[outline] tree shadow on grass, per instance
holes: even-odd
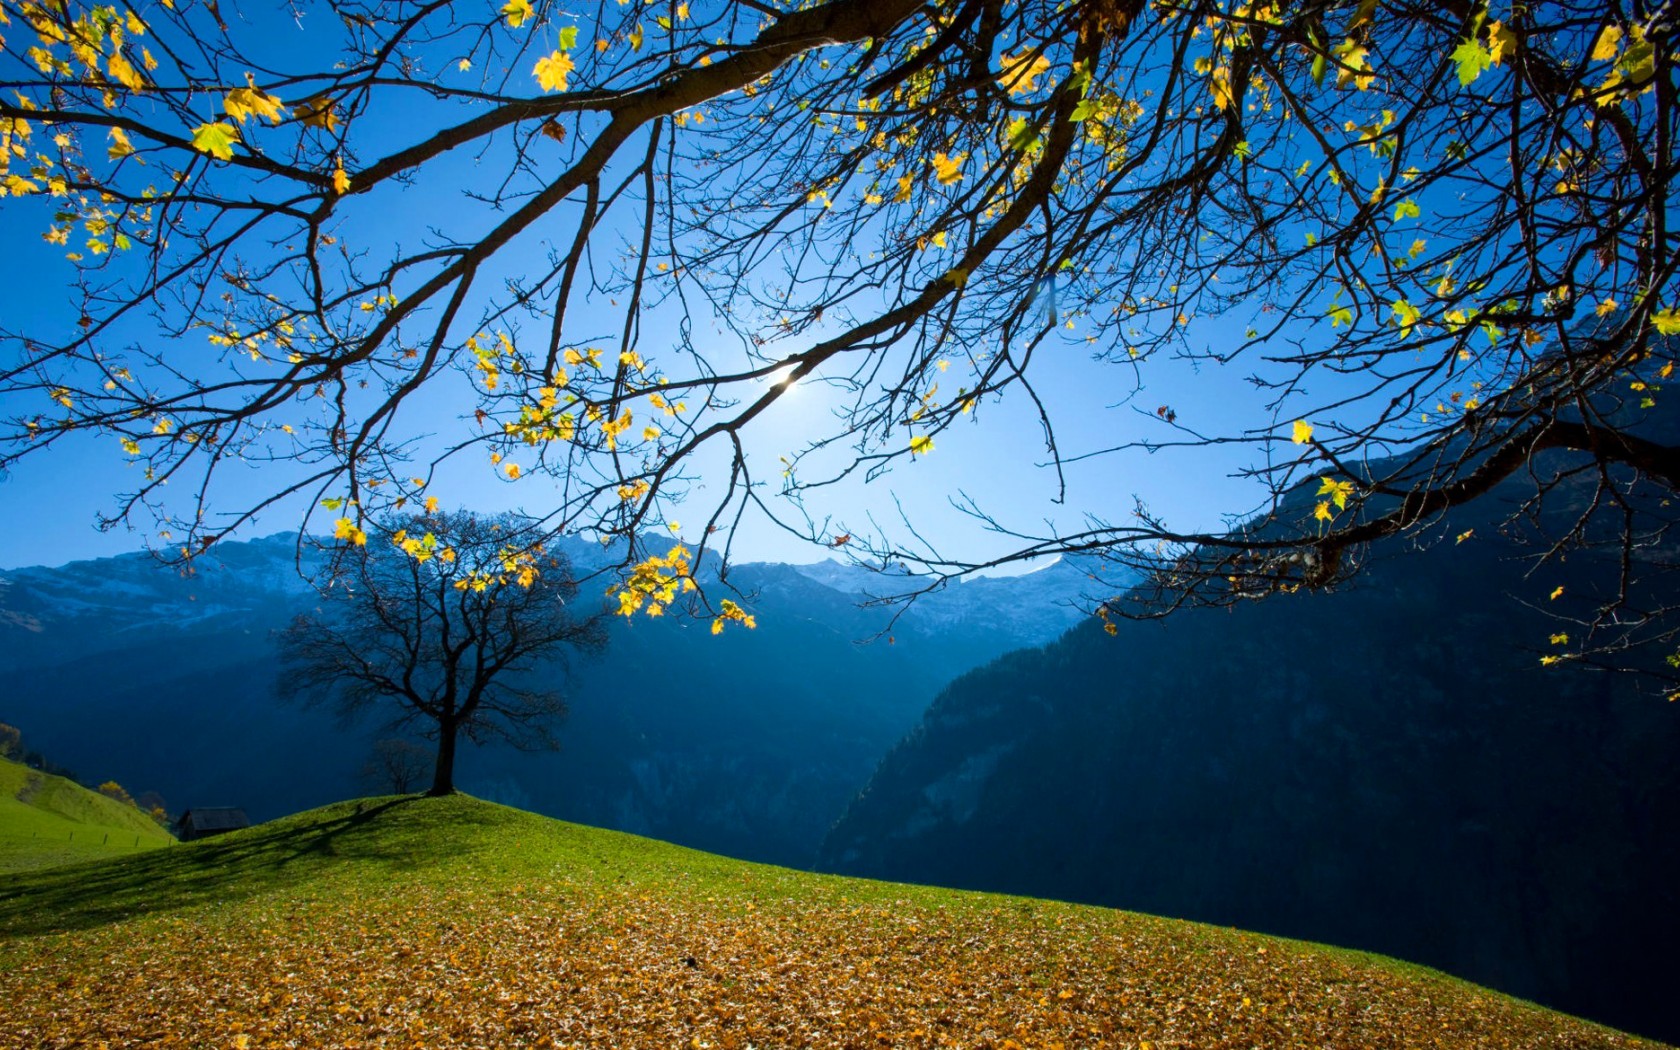
[[[177,847],[154,850],[132,857],[19,874],[0,883],[0,936],[36,935],[84,929],[130,918],[205,904],[245,899],[265,892],[312,881],[349,863],[370,865],[388,872],[420,868],[440,858],[439,824],[424,820],[393,820],[398,810],[420,800],[420,795],[337,805],[310,822],[283,821]]]

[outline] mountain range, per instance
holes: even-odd
[[[468,792],[572,820],[641,833],[749,859],[808,865],[830,823],[947,680],[1006,651],[1051,639],[1082,616],[1073,603],[1088,578],[1066,561],[1025,576],[975,579],[919,598],[881,638],[892,611],[862,603],[903,589],[904,579],[833,561],[814,565],[744,564],[731,568],[729,583],[757,618],[758,629],[711,636],[706,619],[615,619],[602,655],[549,664],[541,673],[561,679],[570,710],[558,754],[491,749],[463,754],[457,779]],[[238,805],[259,821],[367,791],[356,777],[381,729],[377,723],[340,725],[330,710],[277,701],[275,632],[322,600],[307,578],[313,558],[293,534],[217,545],[184,573],[143,554],[0,572],[0,670],[8,684],[0,720],[17,724],[36,749],[86,776],[161,793],[171,806]],[[567,539],[563,546],[580,575],[609,565],[618,552]]]

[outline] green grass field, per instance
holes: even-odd
[[[27,873],[0,883],[0,1048],[159,1046],[219,1047],[993,1047],[1632,1047],[1653,1045],[1424,970],[1371,955],[1097,908],[821,876],[731,861],[624,834],[588,829],[460,796],[387,798],[340,804],[211,840],[90,865]]]
[[[131,854],[174,843],[173,838],[142,812],[60,777],[44,774],[9,760],[0,759],[0,872],[28,870]]]

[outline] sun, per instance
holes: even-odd
[[[784,365],[771,374],[768,379],[770,385],[778,391],[780,395],[787,395],[796,392],[800,385],[794,377],[794,367],[790,365]]]

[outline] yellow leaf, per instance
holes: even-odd
[[[224,161],[231,160],[233,155],[233,145],[238,139],[237,128],[224,122],[203,123],[193,131],[192,144],[195,149]]]
[[[518,28],[535,15],[530,0],[510,0],[500,10],[511,28]]]
[[[145,86],[144,82],[138,72],[122,53],[119,51],[109,56],[107,63],[107,68],[110,78],[130,89],[136,91],[143,90]]]
[[[428,515],[437,513],[439,505],[438,499],[432,495],[425,498],[425,511]]]
[[[1665,336],[1680,334],[1680,309],[1672,308],[1657,311],[1652,314],[1652,322],[1658,333]]]
[[[1354,493],[1355,487],[1353,482],[1349,480],[1335,480],[1325,476],[1320,481],[1320,486],[1317,494],[1323,496],[1329,496],[1338,509],[1345,509],[1349,498]]]
[[[1496,66],[1501,65],[1504,59],[1515,52],[1517,41],[1515,33],[1498,20],[1488,23],[1489,51],[1492,63]]]
[[[338,123],[336,108],[325,95],[303,101],[292,109],[292,115],[304,125],[328,131],[334,130]]]
[[[1322,521],[1330,521],[1333,515],[1330,509],[1330,503],[1327,501],[1319,501],[1315,507],[1314,514],[1314,519]]]
[[[470,71],[472,67],[472,63],[470,58],[462,58],[457,63],[457,69],[463,72]]]
[[[1362,92],[1368,90],[1374,82],[1374,72],[1369,59],[1369,50],[1349,39],[1336,49],[1340,66],[1337,77],[1337,88],[1344,89],[1351,86]]]
[[[504,468],[507,477],[511,480],[516,480],[522,475],[522,468],[516,463],[509,462]]]
[[[357,526],[353,520],[347,517],[343,517],[335,520],[335,539],[350,542],[357,546],[366,546],[366,535],[364,530]]]
[[[1616,310],[1619,305],[1615,299],[1607,297],[1599,302],[1595,309],[1595,314],[1600,317],[1604,317]]]
[[[343,195],[349,192],[351,185],[351,180],[344,168],[342,159],[338,159],[332,177],[333,188],[336,194]]]
[[[1037,87],[1037,78],[1049,69],[1050,60],[1042,54],[1035,57],[1029,57],[1029,53],[1025,51],[1015,57],[1005,53],[1002,57],[1002,68],[997,80],[1000,85],[1006,88],[1011,96],[1034,92]]]
[[[913,455],[926,454],[932,451],[935,446],[931,437],[926,435],[913,436],[910,442],[910,450]]]
[[[960,181],[962,177],[961,168],[967,153],[960,153],[953,157],[941,152],[936,154],[932,161],[937,180],[941,185],[949,185]]]
[[[254,77],[247,73],[248,87],[230,90],[224,98],[223,104],[226,114],[242,124],[253,115],[265,117],[275,124],[280,123],[284,115],[284,104],[280,98],[265,92],[255,86]]]
[[[1234,104],[1234,95],[1231,84],[1231,71],[1229,66],[1221,65],[1212,71],[1210,88],[1215,105],[1221,112],[1228,109]]]
[[[1292,429],[1292,442],[1296,444],[1304,444],[1312,440],[1313,427],[1304,420],[1295,420]]]
[[[534,73],[544,91],[566,91],[568,75],[574,68],[574,63],[570,55],[563,51],[556,50],[548,56],[539,60],[536,64]]]
[[[1591,59],[1600,61],[1613,59],[1616,57],[1623,34],[1620,28],[1612,24],[1603,28],[1594,45],[1591,55]]]
[[[1564,591],[1564,587],[1560,585],[1549,594],[1549,600],[1555,600],[1563,595]]]

